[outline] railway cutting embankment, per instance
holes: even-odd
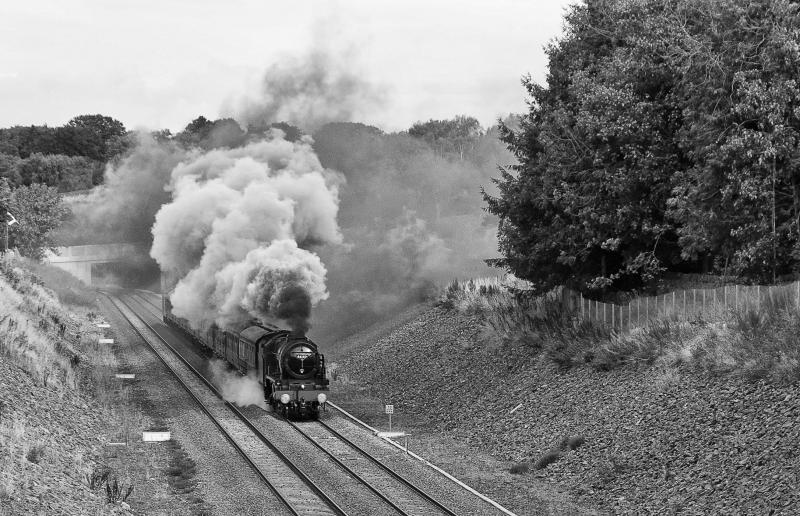
[[[93,514],[99,511],[108,514],[130,514],[122,499],[129,484],[122,478],[113,493],[106,490],[105,481],[117,479],[116,473],[106,466],[103,444],[109,441],[115,429],[111,423],[114,400],[110,394],[97,395],[108,390],[108,378],[115,364],[114,355],[97,342],[102,335],[95,324],[94,297],[87,289],[74,288],[78,281],[59,277],[63,299],[70,301],[71,308],[67,309],[52,290],[45,288],[40,278],[29,272],[34,264],[9,254],[0,258],[0,514]]]
[[[593,511],[618,514],[798,514],[800,506],[800,387],[790,378],[777,381],[766,375],[740,374],[693,366],[690,356],[661,368],[662,361],[631,360],[613,367],[597,367],[596,357],[585,354],[586,365],[560,361],[524,339],[502,339],[488,327],[484,317],[433,305],[415,309],[391,323],[362,333],[341,344],[349,351],[337,359],[335,388],[348,393],[351,409],[385,427],[385,416],[377,413],[385,402],[395,406],[395,427],[409,431],[411,447],[521,514]],[[726,346],[726,337],[717,335],[716,347]]]

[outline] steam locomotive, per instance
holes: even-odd
[[[215,324],[199,329],[192,328],[185,319],[175,316],[168,296],[164,295],[162,308],[164,322],[183,331],[199,344],[206,347],[244,374],[257,370],[257,377],[263,386],[265,399],[273,408],[275,412],[289,418],[306,419],[315,419],[326,402],[329,382],[326,377],[324,355],[318,352],[316,344],[308,338],[269,324],[254,323],[240,331],[220,328]]]

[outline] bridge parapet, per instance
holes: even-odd
[[[101,262],[116,261],[128,256],[148,253],[147,245],[143,243],[116,243],[112,244],[102,244],[61,247],[57,248],[58,254],[48,256],[47,260],[51,263],[65,263],[85,261]]]
[[[92,284],[92,265],[97,264],[118,262],[133,256],[147,256],[149,251],[147,244],[143,243],[115,243],[111,244],[105,244],[58,247],[58,254],[49,253],[46,260],[50,263],[69,272],[88,284]]]

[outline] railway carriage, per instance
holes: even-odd
[[[238,332],[212,325],[198,329],[192,328],[185,319],[174,316],[168,296],[164,295],[162,309],[164,322],[182,330],[196,342],[209,349],[244,374],[255,371],[264,391],[265,400],[274,408],[275,412],[291,418],[316,418],[326,402],[330,382],[326,377],[324,356],[319,352],[315,343],[306,337],[270,324],[254,323]]]

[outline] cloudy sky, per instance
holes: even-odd
[[[256,98],[265,73],[273,65],[288,66],[317,50],[336,57],[352,73],[378,93],[379,102],[366,103],[355,119],[391,130],[406,128],[416,121],[465,114],[476,116],[484,125],[509,112],[521,112],[525,107],[520,78],[529,72],[539,82],[545,78],[546,62],[542,47],[561,33],[564,8],[575,0],[393,1],[361,0],[315,1],[231,0],[226,1],[172,0],[2,0],[0,7],[0,126],[35,124],[60,125],[78,114],[102,113],[119,119],[128,127],[181,129],[200,113],[210,118],[234,114],[245,98]]]

